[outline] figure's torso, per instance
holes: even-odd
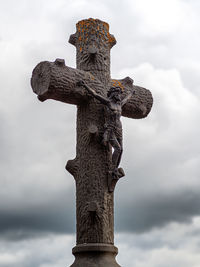
[[[122,126],[121,121],[120,119],[122,110],[121,107],[121,103],[116,103],[110,102],[106,109],[106,123],[107,127],[110,127],[114,129],[122,130]]]

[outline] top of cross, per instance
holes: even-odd
[[[82,51],[82,47],[87,43],[88,43],[89,39],[92,41],[96,41],[98,38],[98,42],[108,46],[108,48],[110,48],[116,44],[116,40],[114,36],[113,35],[109,33],[109,24],[98,19],[88,18],[90,19],[85,19],[78,22],[76,25],[77,30],[76,33],[71,35],[69,41],[72,45],[79,46],[80,53]]]
[[[47,62],[47,61],[39,63],[34,70],[31,82],[33,90],[38,96],[39,100],[43,101],[50,98],[64,102],[74,104],[79,104],[87,98],[88,96],[87,92],[83,92],[77,85],[78,81],[83,80],[92,88],[105,97],[110,87],[120,87],[124,97],[131,91],[135,91],[135,95],[127,103],[123,108],[122,115],[132,118],[143,118],[147,116],[151,109],[153,101],[150,91],[141,87],[133,85],[133,80],[129,77],[122,79],[111,79],[110,74],[110,50],[116,43],[115,37],[109,33],[109,24],[98,19],[89,18],[84,20],[79,21],[76,25],[76,33],[72,34],[69,39],[69,42],[75,46],[77,51],[76,57],[77,69],[72,68],[65,66],[65,61],[62,59],[58,59],[54,62]]]

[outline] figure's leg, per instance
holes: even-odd
[[[102,143],[105,147],[106,146],[109,140],[109,134],[108,130],[105,130],[104,135],[103,133],[103,138]]]
[[[119,144],[121,149],[120,150],[120,154],[118,158],[117,167],[119,166],[121,159],[123,151],[123,149],[122,138],[117,138],[117,140]]]
[[[113,135],[111,139],[110,138],[109,142],[114,149],[114,151],[112,157],[113,171],[117,171],[117,169],[119,165],[121,158],[122,153],[122,149],[121,145],[118,141],[115,135]]]

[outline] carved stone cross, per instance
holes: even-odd
[[[153,101],[150,91],[144,88],[133,85],[133,80],[128,77],[121,80],[111,79],[110,74],[110,50],[116,43],[115,37],[109,33],[109,25],[101,20],[91,19],[79,21],[76,26],[77,30],[76,33],[70,36],[69,42],[76,47],[77,54],[76,58],[77,62],[77,69],[66,66],[64,59],[57,59],[53,62],[44,61],[38,64],[33,71],[31,83],[34,92],[37,94],[40,101],[44,101],[48,99],[52,99],[71,104],[77,105],[77,135],[76,158],[67,162],[66,168],[74,177],[76,184],[76,206],[77,228],[77,235],[76,246],[72,249],[75,256],[75,261],[71,266],[76,267],[115,267],[119,266],[115,260],[117,249],[114,245],[114,217],[113,202],[114,188],[118,179],[124,175],[122,168],[118,168],[118,174],[113,176],[113,166],[111,141],[103,145],[102,143],[105,132],[105,126],[107,115],[107,110],[105,105],[94,96],[98,95],[101,98],[108,99],[108,91],[112,88],[120,89],[122,101],[127,98],[127,100],[122,107],[120,115],[131,118],[138,119],[146,117],[151,109]]]

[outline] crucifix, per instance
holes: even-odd
[[[133,80],[129,77],[122,79],[111,79],[110,74],[110,50],[116,43],[115,37],[109,33],[109,25],[101,20],[91,18],[80,21],[76,24],[76,33],[70,36],[69,42],[76,47],[76,57],[77,67],[76,69],[66,66],[64,59],[57,59],[53,62],[44,61],[38,64],[33,71],[31,81],[31,85],[39,100],[44,101],[48,99],[52,99],[75,105],[77,106],[77,134],[76,157],[72,160],[68,160],[66,167],[67,171],[74,176],[76,187],[76,245],[71,252],[75,255],[75,260],[71,267],[119,267],[115,259],[118,249],[114,245],[114,191],[117,181],[125,175],[123,169],[119,166],[123,150],[122,135],[122,128],[120,119],[121,115],[127,117],[137,119],[145,118],[150,112],[153,102],[151,92],[145,88],[133,85]]]

